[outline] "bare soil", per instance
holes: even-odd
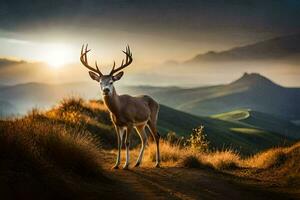
[[[299,199],[299,198],[261,183],[235,176],[211,170],[203,169],[192,169],[176,167],[163,166],[160,168],[154,168],[150,166],[142,166],[139,168],[135,168],[131,167],[128,171],[121,168],[116,170],[111,169],[115,161],[115,153],[105,153],[105,158],[104,171],[106,175],[116,183],[111,191],[114,199],[150,199],[148,200],[157,199],[182,199],[186,200],[199,199],[241,199],[245,200],[250,199]],[[135,160],[133,158],[131,161],[133,166]]]

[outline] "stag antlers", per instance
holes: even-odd
[[[97,61],[95,62],[96,68],[96,69],[92,67],[88,64],[87,55],[87,54],[91,49],[88,50],[88,43],[84,49],[84,45],[82,46],[80,60],[82,64],[90,70],[97,73],[101,76],[103,76],[103,75],[99,69],[97,65]]]
[[[125,62],[124,64],[124,58],[122,61],[121,65],[117,68],[115,70],[115,60],[111,71],[109,74],[111,76],[115,73],[123,69],[131,64],[133,60],[129,45],[127,45],[126,50],[127,51],[121,51],[126,55]],[[84,49],[84,45],[82,46],[80,60],[83,65],[90,70],[97,73],[101,76],[103,76],[103,75],[99,69],[97,64],[97,60],[95,63],[96,69],[92,67],[88,64],[87,55],[87,53],[92,49],[88,49],[88,44],[87,44]]]
[[[124,64],[124,59],[123,59],[121,64],[120,67],[119,66],[116,70],[115,67],[115,61],[114,64],[110,73],[110,75],[112,75],[117,72],[123,69],[131,64],[133,60],[132,57],[132,53],[131,53],[129,45],[127,45],[126,50],[127,51],[122,51],[126,56],[126,60]]]

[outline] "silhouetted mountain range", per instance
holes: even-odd
[[[200,62],[207,61],[205,62],[226,61],[242,61],[265,60],[287,59],[286,58],[293,60],[295,59],[299,60],[300,52],[300,34],[296,34],[294,35],[284,36],[271,39],[256,43],[240,47],[236,47],[232,49],[224,51],[219,52],[211,51],[204,54],[200,54],[196,56],[187,62],[194,63]]]

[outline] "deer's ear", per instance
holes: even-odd
[[[113,78],[113,82],[114,81],[120,80],[124,73],[122,70],[121,72],[120,72],[112,77]]]
[[[100,80],[100,76],[99,76],[95,73],[91,71],[89,71],[89,74],[92,79],[97,81],[98,83]]]

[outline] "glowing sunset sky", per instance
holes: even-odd
[[[32,1],[2,1],[0,11],[0,57],[16,58],[25,60],[46,62],[50,65],[56,66],[73,63],[78,63],[78,54],[83,43],[89,43],[92,50],[91,59],[96,59],[107,65],[111,64],[113,60],[120,61],[123,56],[121,52],[128,43],[132,47],[135,60],[135,64],[148,66],[160,64],[170,60],[181,61],[188,60],[197,54],[213,50],[221,51],[237,46],[248,44],[277,36],[300,32],[300,1],[294,0],[262,1],[258,0],[246,1],[198,1],[194,0],[184,1],[175,0],[157,1],[136,1],[122,0],[118,1],[92,0],[71,1],[67,0],[57,1]]]

